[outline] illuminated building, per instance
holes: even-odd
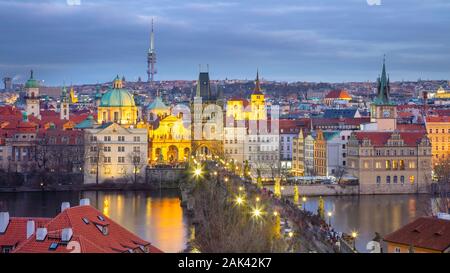
[[[134,100],[133,96],[130,92],[123,88],[123,83],[121,79],[117,76],[113,82],[113,86],[104,94],[102,95],[98,109],[98,113],[97,118],[98,123],[114,122],[123,125],[133,125],[137,123],[138,115],[138,110]]]
[[[222,98],[220,97],[221,93],[213,93],[208,72],[200,72],[197,84],[196,92],[191,110],[192,110],[192,154],[201,158],[211,158],[214,156],[223,156],[223,111],[220,105]]]
[[[432,144],[432,158],[433,166],[437,165],[441,161],[449,158],[450,154],[450,117],[446,116],[430,116],[426,118],[426,127],[428,134],[428,136]]]

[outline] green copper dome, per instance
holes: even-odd
[[[30,73],[30,77],[26,83],[25,84],[25,88],[39,88],[39,83],[38,81],[34,79],[33,74],[33,70],[31,70]]]
[[[116,78],[113,83],[113,87],[106,92],[101,98],[100,105],[100,107],[132,107],[136,106],[134,98],[132,94],[125,89],[122,88],[122,81],[118,78]]]

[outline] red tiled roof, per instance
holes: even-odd
[[[327,99],[351,99],[351,97],[349,93],[345,90],[332,90],[324,97]]]
[[[157,248],[150,245],[150,243],[140,238],[113,221],[103,214],[91,206],[78,206],[66,209],[46,224],[48,234],[43,241],[37,241],[35,235],[32,236],[25,242],[12,252],[19,253],[37,253],[60,252],[69,252],[72,251],[62,244],[55,250],[49,250],[49,246],[53,242],[61,243],[60,235],[63,228],[72,228],[73,234],[71,241],[79,242],[82,253],[111,253],[124,252],[142,247],[150,247],[150,253],[163,252]],[[106,226],[109,231],[105,236],[96,225]],[[83,218],[89,220],[87,225],[83,220]],[[99,219],[103,217],[104,220]]]
[[[0,234],[0,246],[7,246],[16,247],[22,243],[26,240],[27,224],[27,220],[35,220],[35,228],[41,227],[48,223],[52,218],[35,218],[15,217],[11,217],[5,233]]]
[[[450,122],[450,116],[427,116],[426,119],[427,122]]]
[[[373,146],[385,146],[393,133],[394,132],[360,132],[362,131],[354,133],[357,139],[361,141],[368,138]],[[416,146],[420,141],[426,134],[426,132],[399,132],[400,136],[404,140],[405,145],[410,146]]]
[[[370,122],[370,118],[366,117],[361,117],[363,118],[314,118],[312,119],[313,125],[330,125],[339,124],[341,123],[347,125],[359,125]]]
[[[407,132],[426,132],[426,129],[424,124],[404,124],[398,123],[397,125],[397,129],[398,131]]]
[[[450,221],[433,217],[420,217],[414,221],[395,231],[385,236],[384,241],[388,242],[434,250],[442,252],[450,247]]]

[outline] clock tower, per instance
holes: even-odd
[[[396,130],[397,118],[397,109],[396,104],[390,101],[390,88],[389,79],[386,75],[385,59],[383,61],[382,74],[377,80],[377,95],[374,100],[371,106],[371,122],[377,123],[377,131],[392,131]]]

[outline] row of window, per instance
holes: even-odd
[[[108,167],[104,167],[103,170],[103,174],[105,175],[109,175],[113,174],[112,168]],[[126,168],[122,167],[118,167],[116,171],[117,174],[123,175],[127,173]],[[134,167],[133,169],[133,173],[140,173],[140,169],[138,167]],[[96,168],[91,168],[90,172],[88,173],[92,174],[96,174],[97,172]]]
[[[111,136],[104,136],[103,139],[103,141],[107,142],[111,142]],[[125,142],[125,136],[118,136],[117,139],[117,141],[121,142]],[[140,136],[133,136],[133,141],[135,142],[139,142],[141,141]],[[98,140],[97,137],[98,136],[90,136],[90,141],[92,142],[96,142]]]
[[[117,159],[117,162],[120,163],[125,163],[126,161],[125,157],[121,156],[120,155]],[[139,163],[141,160],[142,159],[138,156],[133,156],[132,161],[134,163]],[[91,164],[96,164],[97,162],[97,157],[89,157],[91,158],[89,160]],[[111,163],[111,157],[103,157],[103,163]]]
[[[103,152],[111,152],[111,146],[104,146],[103,148]],[[117,149],[118,152],[125,152],[125,146],[118,146]],[[97,152],[97,146],[91,146],[90,148],[90,152]],[[133,152],[140,152],[140,146],[134,146],[133,148]]]
[[[435,129],[434,131],[437,135],[439,133],[439,129]],[[429,133],[432,134],[433,133],[433,129],[429,129]],[[441,133],[445,134],[445,129],[441,129]],[[448,133],[450,134],[450,129],[448,129]]]
[[[386,184],[390,184],[392,182],[393,184],[397,184],[399,179],[399,177],[397,176],[386,176],[385,180]],[[410,184],[414,184],[415,182],[415,176],[411,175],[410,177],[409,175],[409,182]],[[382,180],[381,176],[377,176],[376,178],[376,182],[377,184],[381,184]],[[405,176],[400,176],[400,184],[405,184]]]

